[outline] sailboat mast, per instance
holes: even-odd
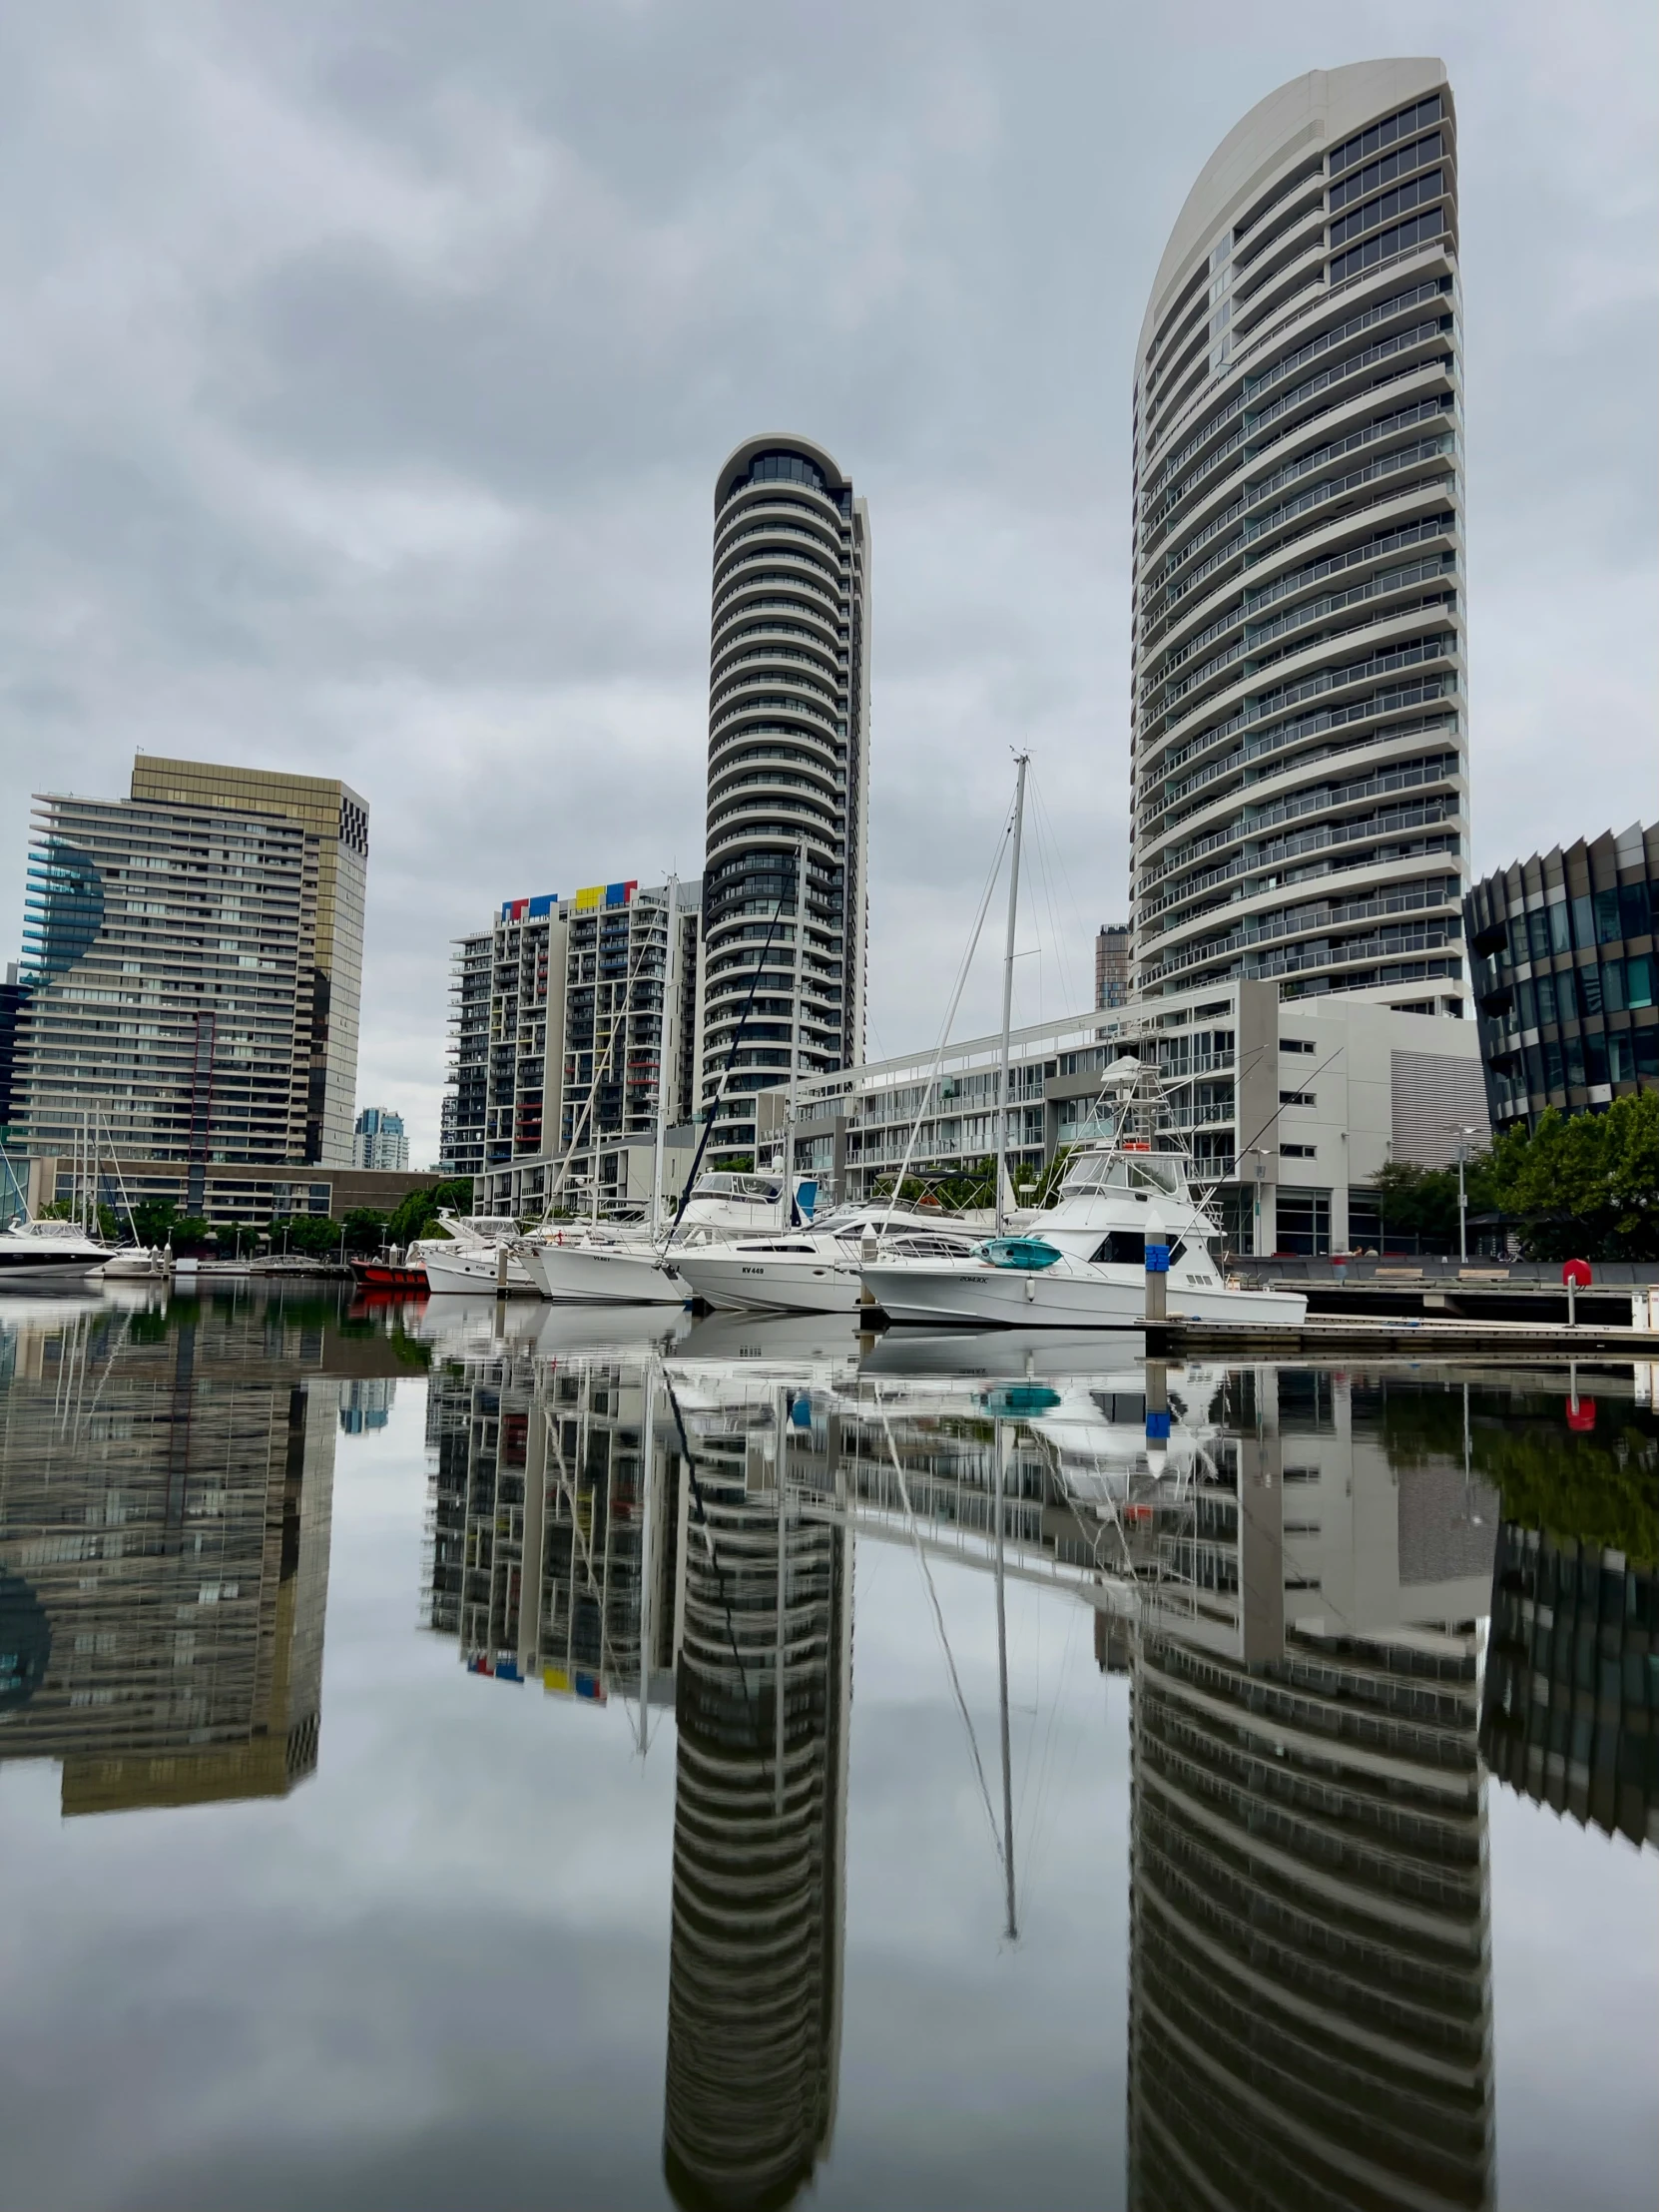
[[[651,1233],[654,1242],[660,1229],[670,1074],[670,1041],[677,977],[679,932],[676,906],[678,877],[671,874],[667,886],[668,941],[663,1006],[659,1034],[658,1108],[656,1120],[651,1215]]]
[[[1006,1891],[1006,1935],[1009,1940],[1017,1939],[1011,1774],[1010,1733],[1004,1572],[1005,1422],[997,1420],[995,1434],[995,1585],[999,1682],[1001,1770],[1004,1826],[1003,1855]]]
[[[1000,1237],[1007,1223],[1003,1189],[1008,1175],[1008,1108],[1012,995],[1025,786],[1029,754],[1017,755],[1017,777],[1005,949],[997,1133],[998,1139],[995,1232]]]
[[[638,1747],[642,1761],[648,1752],[648,1708],[655,1628],[653,1603],[655,1570],[653,1559],[654,1516],[653,1507],[656,1476],[655,1417],[656,1363],[654,1346],[647,1356],[644,1382],[640,1548],[641,1567]]]

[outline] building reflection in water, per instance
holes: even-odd
[[[1091,1605],[1101,1666],[1130,1674],[1133,1693],[1129,2184],[1135,2206],[1481,2206],[1490,2202],[1492,2119],[1485,1818],[1477,1743],[1477,1618],[1487,1605],[1497,1504],[1452,1460],[1390,1465],[1381,1389],[1311,1371],[1196,1371],[998,1381],[792,1365],[605,1352],[550,1362],[504,1343],[433,1368],[430,1618],[481,1672],[601,1699],[622,1692],[642,1730],[674,1680],[678,1743],[663,2167],[676,2200],[696,2206],[784,2205],[804,2189],[830,2148],[838,2073],[854,1536],[990,1572],[1000,1429],[1006,1571]],[[1148,1384],[1174,1412],[1169,1444],[1146,1449]]]
[[[125,1311],[70,1300],[11,1304],[0,1315],[6,1373],[0,1396],[0,1760],[51,1758],[61,1762],[62,1812],[69,1815],[284,1794],[316,1768],[338,1382],[322,1375],[322,1329],[270,1309],[258,1320],[190,1302],[169,1311]]]
[[[689,2207],[784,2205],[806,2185],[830,2144],[838,2076],[848,1725],[851,1691],[852,1527],[836,1508],[832,1415],[816,1417],[806,1394],[764,1385],[690,1417],[684,1500],[684,1575],[678,1646],[674,1879],[664,2132],[664,2173],[676,2201]]]
[[[1476,1745],[1477,1614],[1483,1609],[1494,1504],[1451,1467],[1390,1468],[1373,1393],[1325,1374],[1249,1371],[1229,1379],[1229,1431],[1210,1479],[1159,1518],[1158,1558],[1133,1642],[1129,2171],[1133,2207],[1479,2207],[1491,2197],[1491,2044],[1484,1801]]]
[[[1481,1723],[1481,1750],[1492,1773],[1526,1796],[1639,1845],[1659,1845],[1659,1573],[1612,1549],[1505,1523],[1498,1534],[1491,1595],[1491,1624]]]

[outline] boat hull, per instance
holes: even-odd
[[[0,1291],[52,1287],[85,1286],[105,1264],[108,1255],[66,1258],[48,1252],[37,1259],[33,1254],[20,1257],[8,1253],[0,1258]]]
[[[662,1266],[654,1248],[597,1247],[574,1243],[541,1245],[523,1253],[523,1266],[538,1295],[553,1302],[577,1304],[685,1306],[692,1293],[675,1269]]]
[[[735,1251],[714,1249],[686,1254],[678,1264],[691,1290],[711,1307],[723,1311],[744,1310],[805,1313],[854,1312],[862,1301],[858,1269],[821,1256],[747,1256]]]
[[[494,1250],[474,1251],[462,1248],[452,1257],[439,1257],[428,1252],[424,1263],[427,1288],[431,1294],[493,1295],[502,1288],[498,1279],[496,1254]],[[505,1295],[520,1297],[535,1296],[535,1288],[520,1261],[514,1255],[508,1254]]]
[[[886,1318],[893,1323],[952,1326],[1143,1331],[1146,1326],[1144,1274],[1134,1269],[1042,1270],[999,1269],[977,1260],[958,1268],[896,1261],[865,1266],[861,1279]],[[1298,1327],[1306,1318],[1306,1300],[1301,1295],[1188,1285],[1175,1276],[1167,1278],[1167,1319],[1222,1324]]]
[[[421,1294],[428,1289],[428,1279],[424,1266],[409,1266],[378,1262],[352,1261],[350,1266],[359,1290],[375,1292],[395,1291]]]

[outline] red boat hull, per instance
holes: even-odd
[[[380,1262],[353,1260],[350,1264],[357,1287],[364,1291],[428,1292],[428,1283],[424,1269],[418,1266],[411,1267]]]

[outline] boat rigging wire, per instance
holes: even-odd
[[[941,1645],[954,1698],[965,1727],[970,1753],[999,1863],[1005,1863],[1005,1856],[971,1719],[963,1695],[937,1595],[925,1556],[892,1431],[880,1395],[876,1400],[903,1507],[931,1607],[936,1634]]]

